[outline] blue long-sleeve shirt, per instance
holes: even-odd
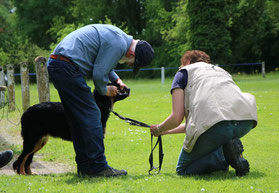
[[[54,50],[52,54],[58,55],[62,55],[68,58],[76,64],[80,66],[81,69],[84,74],[91,74],[96,88],[102,95],[106,94],[107,90],[106,86],[109,80],[113,82],[119,78],[117,74],[113,70],[116,66],[119,60],[125,55],[129,48],[132,42],[133,38],[132,36],[128,35],[118,28],[114,26],[110,25],[102,24],[91,24],[74,31],[66,36],[57,46]]]

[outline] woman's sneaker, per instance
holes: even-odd
[[[249,164],[247,160],[245,159],[244,158],[242,154],[244,150],[241,142],[239,139],[235,139],[228,142],[228,143],[223,146],[224,154],[226,160],[229,165],[234,168],[237,176],[243,176],[249,173]]]

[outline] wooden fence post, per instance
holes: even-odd
[[[5,75],[3,66],[0,66],[0,86],[6,86],[5,79]],[[0,108],[3,108],[5,105],[5,91],[0,91]]]
[[[36,73],[37,83],[39,98],[39,102],[46,102],[50,101],[49,82],[49,78],[46,65],[46,61],[47,61],[45,57],[41,57],[39,56],[35,59]]]
[[[14,66],[12,64],[8,64],[10,65],[7,65],[7,71],[8,87],[8,110],[9,112],[14,111],[15,111],[16,108],[15,103],[15,88],[14,84],[15,86],[14,73]]]
[[[28,63],[26,62],[22,62],[20,65],[21,81],[22,100],[22,106],[23,112],[27,110],[27,109],[30,105],[30,97],[29,80],[29,74]]]

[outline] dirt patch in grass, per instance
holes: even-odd
[[[41,175],[54,174],[59,174],[69,172],[75,172],[75,167],[60,163],[48,162],[42,161],[38,159],[38,158],[43,155],[38,154],[34,156],[34,160],[31,165],[32,172],[35,174]],[[9,149],[14,145],[21,145],[22,147],[22,139],[18,130],[19,129],[12,129],[15,127],[21,127],[19,126],[15,126],[15,125],[4,120],[1,120],[0,125],[0,151],[3,151]],[[16,175],[16,174],[13,169],[12,165],[19,155],[14,155],[13,159],[7,165],[0,169],[0,175]]]

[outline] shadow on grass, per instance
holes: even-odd
[[[63,174],[66,178],[66,183],[69,184],[77,184],[81,183],[86,184],[99,183],[117,180],[117,181],[136,180],[134,181],[149,178],[171,178],[173,179],[178,178],[176,179],[186,178],[198,180],[212,181],[229,180],[238,180],[253,179],[262,178],[266,176],[265,173],[258,171],[251,171],[248,175],[241,177],[236,176],[234,171],[230,171],[228,172],[216,172],[211,174],[205,175],[180,176],[175,173],[163,173],[156,175],[141,174],[139,175],[130,175],[118,177],[111,178],[99,177],[80,177],[75,173],[67,173]],[[65,178],[63,178],[62,177],[61,180],[63,179],[64,182]],[[49,175],[44,175],[47,176],[51,176]]]
[[[114,178],[96,177],[79,177],[76,173],[68,172],[69,173],[57,174],[44,174],[39,176],[49,177],[53,177],[57,178],[54,180],[58,183],[65,184],[63,183],[74,185],[80,184],[81,183],[86,184],[99,183],[106,182],[112,179],[123,179],[127,178],[126,176]]]
[[[90,184],[95,183],[100,183],[104,182],[118,180],[116,181],[122,180],[126,181],[127,180],[138,180],[148,178],[154,176],[152,177],[159,176],[164,176],[163,174],[155,175],[142,174],[140,175],[130,175],[128,174],[127,176],[115,177],[105,178],[107,177],[79,177],[77,174],[73,173],[65,173],[67,174],[63,174],[67,177],[66,183],[69,184],[78,184],[82,182],[83,184],[90,183]]]
[[[236,176],[234,171],[227,171],[229,172],[219,171],[221,172],[216,172],[211,174],[197,175],[183,176],[179,176],[175,174],[171,173],[163,174],[166,176],[176,177],[183,178],[193,178],[196,180],[214,181],[224,180],[239,179],[253,179],[262,178],[266,176],[265,173],[258,171],[251,171],[248,175],[241,177]]]

